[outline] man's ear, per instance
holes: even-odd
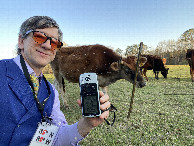
[[[23,49],[24,47],[24,41],[23,43],[24,40],[21,35],[19,35],[18,40],[18,48]]]

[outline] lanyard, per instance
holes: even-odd
[[[24,59],[22,55],[20,55],[20,62],[25,76],[29,84],[30,85],[33,92],[34,98],[37,104],[37,105],[42,117],[42,121],[45,121],[46,119],[47,118],[43,116],[43,112],[45,107],[45,103],[46,103],[50,96],[51,92],[48,82],[44,76],[43,74],[43,78],[46,84],[47,89],[49,96],[45,99],[44,99],[42,103],[40,102],[36,94],[35,93],[34,87],[28,71],[27,68],[26,64],[25,63]]]
[[[108,120],[104,119],[105,120],[107,124],[113,126],[114,123],[116,119],[116,113],[115,112],[117,111],[116,107],[112,106],[114,105],[112,103],[111,106],[106,110],[105,111],[109,110],[110,112],[114,112],[114,118],[111,124]]]

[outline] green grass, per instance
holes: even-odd
[[[118,146],[141,145],[194,145],[194,107],[194,83],[191,82],[188,66],[167,66],[170,68],[168,78],[164,80],[161,75],[159,80],[154,79],[154,75],[151,70],[147,73],[149,80],[146,87],[142,88],[136,88],[132,113],[130,119],[127,118],[132,90],[132,84],[124,80],[120,80],[109,86],[109,92],[110,100],[117,109],[116,115],[117,117],[113,128],[104,123],[91,131],[91,133],[79,144],[83,146]],[[70,109],[68,110],[62,109],[66,117],[67,121],[71,124],[81,118],[81,111],[76,102],[76,99],[79,98],[79,88],[78,84],[68,83],[66,81],[66,96],[70,105]],[[109,118],[113,117],[112,112]]]

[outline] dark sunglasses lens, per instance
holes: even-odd
[[[55,49],[61,48],[62,44],[61,42],[53,38],[52,38],[51,42],[51,46],[54,50]]]
[[[44,43],[47,39],[47,38],[43,33],[39,32],[34,32],[33,37],[33,38],[36,43],[40,44]]]
[[[41,44],[46,42],[48,37],[43,33],[39,32],[33,32],[33,38],[36,43]],[[60,48],[61,48],[62,44],[61,42],[54,38],[53,38],[49,41],[51,41],[51,45],[52,49],[55,49],[53,50]]]
[[[57,49],[58,47],[58,42],[59,44],[58,40],[52,38],[51,42],[51,46],[53,49]]]

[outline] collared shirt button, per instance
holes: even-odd
[[[77,137],[73,138],[76,140],[77,140]]]
[[[20,127],[20,125],[16,125],[19,127]]]

